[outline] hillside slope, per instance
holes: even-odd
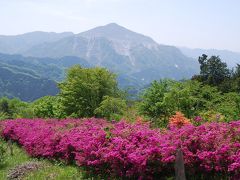
[[[13,97],[17,97],[24,101],[32,101],[46,95],[56,95],[58,92],[58,90],[56,82],[48,79],[41,78],[36,75],[25,72],[19,71],[16,69],[9,67],[0,64],[0,96],[6,96],[11,98]]]
[[[51,95],[55,95],[58,91],[56,91],[56,82],[62,81],[65,77],[65,73],[68,68],[76,64],[78,64],[84,67],[92,67],[92,65],[85,60],[79,57],[67,56],[60,58],[43,58],[29,57],[25,57],[21,55],[17,55],[1,54],[0,52],[0,81],[1,79],[0,88],[1,91],[0,96],[17,97],[23,100],[30,101],[42,96],[49,95],[49,91]],[[134,87],[134,89],[138,89],[142,87],[142,84],[137,81],[133,78],[123,74],[118,74],[117,78],[120,88]],[[36,91],[30,91],[32,92],[27,94],[28,88],[36,87],[36,89],[39,85],[43,89],[47,89],[46,92]],[[18,88],[20,87],[18,86],[25,87],[25,89]],[[23,81],[18,80],[22,79]]]
[[[198,71],[198,65],[197,61],[182,54],[180,50],[173,46],[160,45],[150,38],[146,36],[139,34],[113,23],[104,26],[98,27],[88,31],[75,35],[63,38],[58,41],[41,44],[32,47],[23,53],[25,56],[46,57],[59,58],[65,56],[76,56],[85,59],[90,63],[96,66],[103,66],[117,73],[131,76],[139,81],[143,81],[144,84],[150,83],[153,80],[163,78],[171,78],[176,79],[189,78]]]

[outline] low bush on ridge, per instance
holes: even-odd
[[[207,123],[196,127],[190,124],[184,126],[180,128],[173,126],[166,130],[150,129],[149,124],[140,122],[134,123],[128,123],[124,121],[110,123],[102,119],[91,118],[89,119],[68,119],[59,121],[54,119],[46,120],[38,119],[32,120],[28,119],[8,120],[1,122],[1,133],[4,138],[13,140],[19,143],[31,156],[48,158],[61,159],[69,163],[75,163],[86,170],[90,174],[111,177],[120,177],[134,179],[152,179],[162,177],[174,176],[174,166],[176,150],[181,148],[183,152],[187,177],[191,176],[205,178],[215,177],[219,176],[236,178],[240,176],[240,121],[234,121],[230,123]]]

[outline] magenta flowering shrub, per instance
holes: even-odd
[[[200,173],[212,175],[215,173],[220,174],[228,175],[239,176],[240,172],[240,164],[239,160],[240,146],[240,121],[234,121],[230,123],[214,123],[204,124],[200,126],[196,127],[192,126],[186,126],[180,129],[173,129],[169,130],[166,134],[168,140],[179,144],[177,146],[182,148],[184,156],[185,164],[186,169],[192,174],[196,174]]]
[[[185,164],[186,172],[188,176],[214,177],[218,175],[235,178],[240,176],[240,121],[236,121],[229,123],[210,123],[201,125],[196,127],[192,125],[186,125],[181,128],[173,127],[167,130],[161,131],[157,129],[150,129],[149,125],[140,122],[131,124],[123,121],[116,123],[110,123],[102,119],[89,118],[91,119],[44,120],[40,119],[31,120],[25,119],[13,120],[9,120],[1,122],[2,136],[6,139],[11,139],[19,143],[31,156],[61,159],[68,163],[73,162],[90,173],[110,177],[120,177],[134,179],[152,179],[161,177],[174,176],[174,166],[176,150],[180,147],[183,152]]]

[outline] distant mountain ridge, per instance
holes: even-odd
[[[110,40],[117,41],[134,43],[138,44],[140,42],[143,44],[156,44],[153,39],[144,35],[134,32],[123,27],[115,23],[111,23],[104,26],[100,26],[95,28],[78,34],[78,36],[84,37],[87,38],[91,38],[102,37],[106,38]]]
[[[70,32],[58,33],[51,32],[47,32],[35,31],[37,32],[32,32],[24,34],[19,35],[15,35],[11,36],[0,35],[0,52],[10,54],[21,54],[29,49],[30,47],[47,42],[53,42],[72,35],[74,34]]]
[[[232,68],[236,66],[238,64],[240,64],[240,52],[235,52],[227,50],[208,49],[202,49],[198,48],[194,49],[183,47],[179,47],[179,48],[182,52],[184,54],[187,56],[191,57],[195,59],[196,59],[203,54],[205,54],[209,56],[215,55],[220,57],[222,60],[222,61],[226,62],[229,67]]]

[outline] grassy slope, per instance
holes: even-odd
[[[75,166],[68,166],[55,163],[52,163],[46,160],[39,160],[29,157],[24,150],[20,148],[16,145],[13,145],[13,156],[11,156],[9,151],[7,148],[7,143],[3,141],[0,141],[0,143],[4,145],[4,146],[7,150],[6,155],[6,161],[4,166],[0,168],[0,180],[5,180],[7,176],[8,171],[12,168],[23,163],[31,161],[40,161],[44,163],[44,167],[38,171],[34,171],[28,174],[24,179],[27,180],[33,180],[31,179],[38,180],[47,180],[45,179],[52,180],[74,180],[83,179],[81,174],[79,170],[80,169]]]

